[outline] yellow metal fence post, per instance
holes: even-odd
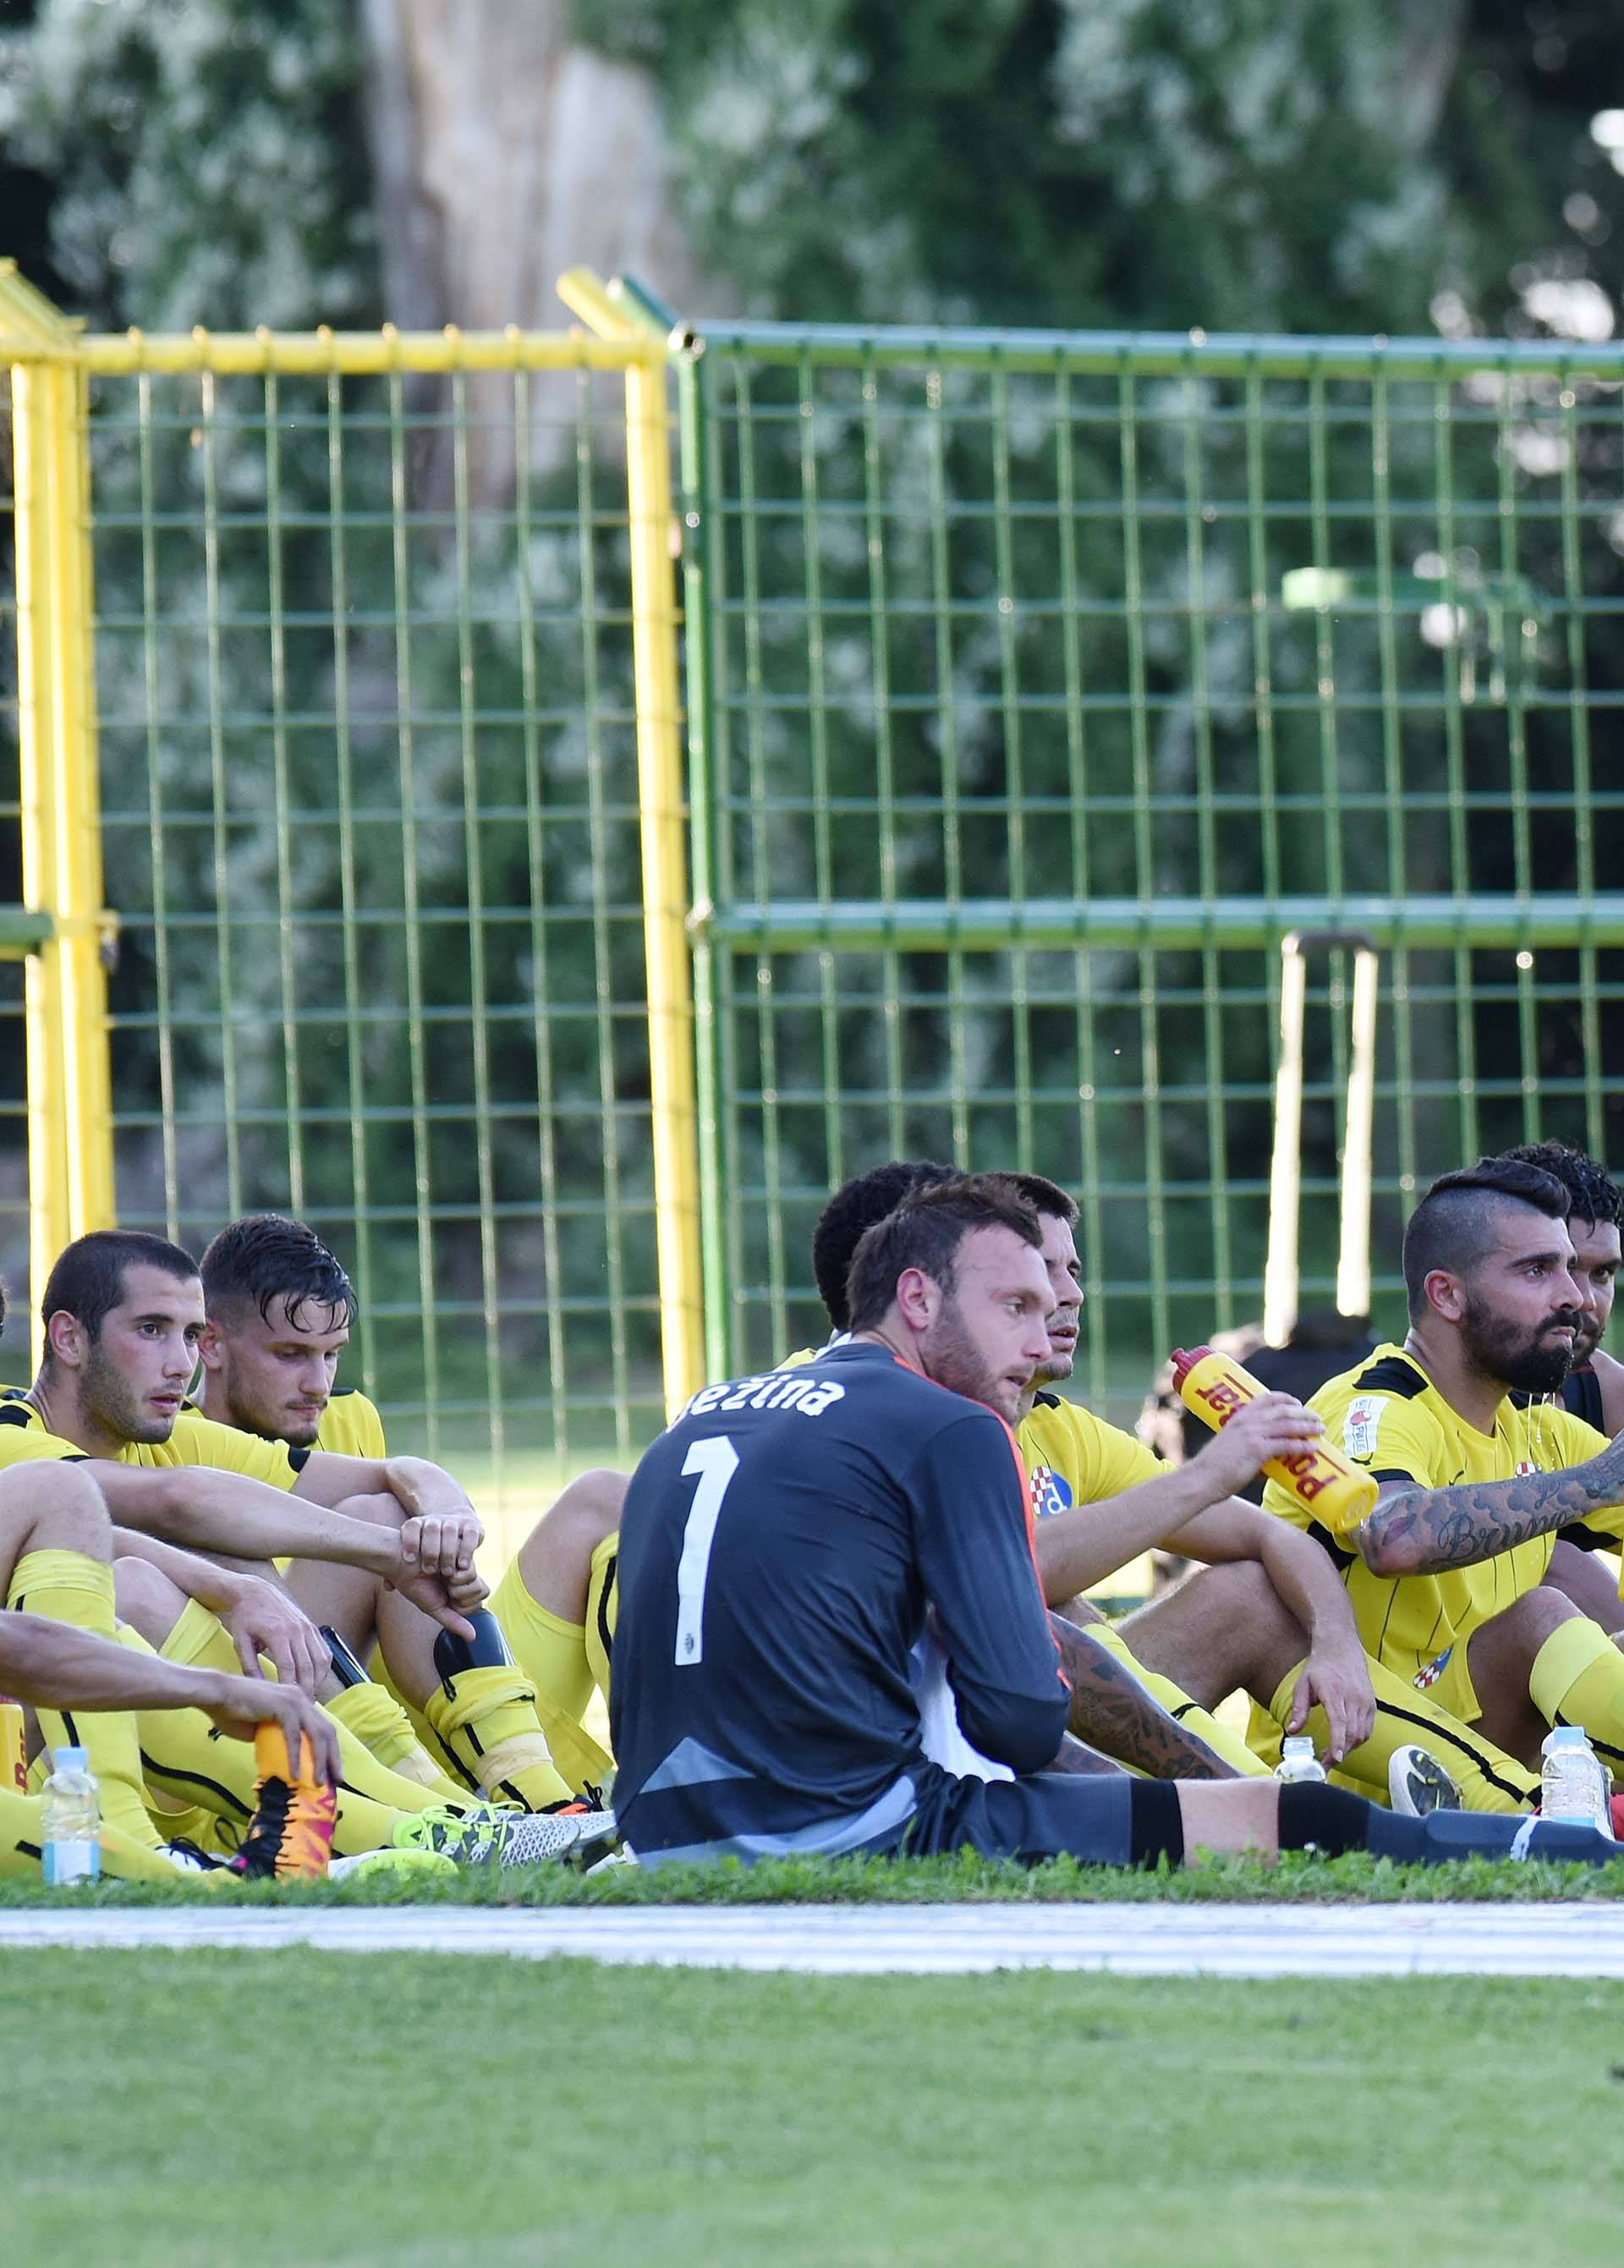
[[[658,1256],[665,1394],[671,1414],[705,1379],[693,989],[687,923],[690,909],[686,834],[666,355],[649,320],[620,302],[589,270],[577,269],[559,279],[559,296],[592,332],[625,346],[628,484],[647,998],[649,1023]]]
[[[103,905],[94,677],[86,391],[76,328],[18,276],[11,262],[0,262],[0,355],[10,362],[13,428],[21,844],[25,905],[49,917],[52,932],[27,961],[26,1005],[33,1305],[55,1255],[69,1240],[114,1220],[111,1095],[106,961],[112,924]]]

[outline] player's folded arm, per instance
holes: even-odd
[[[1067,1726],[1069,1702],[1032,1557],[1022,1470],[1009,1432],[990,1412],[967,1411],[963,1418],[934,1435],[904,1480],[914,1511],[917,1564],[939,1624],[962,1730],[975,1748],[1018,1773],[1040,1771],[1055,1756]]]

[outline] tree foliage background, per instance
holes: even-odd
[[[1618,78],[1616,13],[1596,0],[573,0],[577,39],[650,72],[663,96],[677,202],[698,263],[732,306],[781,318],[1170,329],[1602,335],[1618,307],[1624,181],[1590,127]],[[385,317],[368,148],[364,26],[355,0],[9,0],[0,54],[0,250],[98,328],[374,324]],[[547,792],[570,809],[600,761],[568,719],[582,689],[580,639],[560,629],[529,652],[493,626],[475,655],[481,711],[516,713],[536,667],[561,693],[540,751]],[[251,1199],[280,1197],[271,1165],[291,1076],[306,1103],[334,1105],[334,1125],[312,1134],[313,1182],[337,1186],[353,1163],[339,1120],[357,1067],[330,1031],[242,1072],[264,1124],[241,1165]],[[481,617],[511,622],[518,587],[550,593],[562,618],[592,573],[570,534],[540,528],[521,556],[510,541],[470,562]],[[411,565],[415,678],[452,709],[468,660],[446,615],[447,547],[428,541]],[[585,924],[562,932],[547,978],[561,999],[636,994],[636,932],[606,941]],[[320,401],[291,388],[280,468],[286,518],[320,519],[331,478]],[[518,837],[490,842],[491,902],[578,896],[582,836],[564,828],[538,865]],[[961,657],[966,788],[996,793],[1003,767],[988,655]],[[389,742],[397,653],[389,634],[361,625],[346,654],[374,755]],[[211,474],[247,518],[266,505],[263,440],[224,419]],[[533,1173],[534,1133],[520,1110],[535,1073],[518,1049],[495,1065],[520,1130],[497,1136],[496,1177],[519,1189]],[[481,742],[481,799],[522,805],[534,747],[497,730]],[[138,617],[143,568],[138,540],[114,533],[98,559],[103,612]],[[178,635],[165,659],[166,713],[207,709],[206,644]],[[457,811],[463,751],[452,729],[420,735],[421,797]],[[107,738],[107,802],[138,809],[151,792],[144,737]],[[227,852],[236,903],[266,902],[274,880],[267,833],[242,827]],[[337,889],[338,837],[313,828],[295,850],[299,902],[319,907]],[[312,639],[288,654],[290,710],[330,707],[334,657]],[[414,1075],[399,1028],[366,1035],[367,1093],[404,1095]],[[225,542],[218,563],[229,604],[262,605],[263,545]],[[313,806],[326,792],[332,749],[313,733],[289,741],[291,795]],[[368,1133],[375,1179],[422,1173],[405,1114]],[[636,902],[636,829],[608,822],[596,846],[612,894]],[[208,893],[219,848],[202,829],[174,839],[173,888]],[[201,1020],[168,1073],[182,1089],[218,1079],[222,1038]],[[133,512],[142,469],[129,449],[107,456],[98,496],[110,523]],[[585,1025],[560,1037],[559,1092],[590,1097],[599,1072]],[[538,982],[525,934],[496,942],[495,992],[521,1001]],[[155,437],[165,477],[197,491],[197,447],[181,416]],[[466,956],[447,946],[423,981],[448,1017],[470,996]],[[289,576],[330,598],[331,558],[315,534],[290,538]],[[441,1193],[473,1198],[478,1161],[453,1138],[430,1165]],[[399,842],[361,854],[361,894],[400,890]],[[155,1096],[163,1069],[153,1037],[129,1036],[123,1077]],[[456,843],[421,877],[428,902],[453,909],[463,880]],[[857,726],[835,746],[835,786],[860,785],[871,755]],[[481,1262],[471,1231],[444,1242],[445,1264],[475,1298]],[[568,464],[537,477],[535,510],[573,508],[578,473]],[[1186,727],[1168,711],[1153,751],[1162,777],[1188,764]],[[1221,888],[1256,888],[1256,853],[1226,837]],[[177,732],[161,754],[176,783],[203,757],[202,738]],[[125,1006],[149,996],[155,973],[137,948],[118,980]],[[989,839],[961,887],[997,895],[1002,853]],[[1624,683],[1624,657],[1604,637],[1588,659],[1591,683]],[[1175,687],[1185,659],[1176,639],[1150,652],[1152,686]],[[647,1144],[632,1123],[619,1167],[646,1193]],[[275,1005],[270,962],[239,972],[246,1000]],[[572,1264],[518,1241],[518,1278]],[[575,1266],[600,1270],[602,1226],[579,1226]],[[950,476],[974,493],[987,475],[968,443]],[[1098,887],[1121,886],[1132,862],[1103,844]],[[600,697],[624,704],[623,656],[608,652]],[[1248,725],[1240,703],[1218,738],[1242,762]],[[985,590],[988,563],[966,556],[956,569],[966,593]],[[360,553],[357,568],[385,608],[385,559]],[[403,980],[391,939],[375,981],[392,998]],[[823,429],[830,481],[852,426]],[[534,1356],[540,1323],[516,1325],[515,1360]],[[1484,887],[1506,887],[1500,850],[1486,842]],[[1172,875],[1189,848],[1172,829],[1160,855]],[[404,1298],[415,1262],[379,1260]],[[586,1117],[575,1171],[598,1171]],[[248,779],[254,734],[225,750]],[[791,547],[776,563],[788,588],[803,566]],[[911,754],[925,776],[940,754],[917,738]],[[200,939],[194,977],[207,988],[210,940]],[[812,1184],[826,1160],[810,1150],[799,1171]]]

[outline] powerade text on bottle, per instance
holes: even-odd
[[[100,1869],[99,1784],[88,1768],[87,1752],[80,1747],[62,1747],[55,1750],[55,1767],[42,1790],[42,1874],[46,1884],[55,1886],[99,1878]]]
[[[1359,1470],[1323,1437],[1286,1458],[1269,1460],[1261,1469],[1294,1494],[1321,1526],[1338,1536],[1352,1531],[1373,1507],[1380,1491],[1373,1476]],[[1222,1429],[1236,1411],[1269,1389],[1232,1359],[1205,1346],[1190,1351],[1176,1350],[1172,1360],[1174,1383],[1185,1404],[1216,1431]]]

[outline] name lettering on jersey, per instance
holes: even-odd
[[[1032,1506],[1034,1518],[1042,1519],[1070,1509],[1074,1500],[1070,1485],[1064,1477],[1045,1463],[1038,1462],[1032,1466],[1029,1477]]]
[[[808,1417],[817,1417],[844,1397],[846,1388],[837,1382],[800,1371],[792,1373],[773,1372],[702,1388],[683,1408],[682,1417],[705,1416],[720,1411],[793,1409]]]
[[[1343,1446],[1346,1453],[1352,1458],[1364,1458],[1374,1454],[1377,1446],[1381,1414],[1392,1397],[1381,1395],[1361,1395],[1355,1397],[1349,1404],[1344,1422]]]

